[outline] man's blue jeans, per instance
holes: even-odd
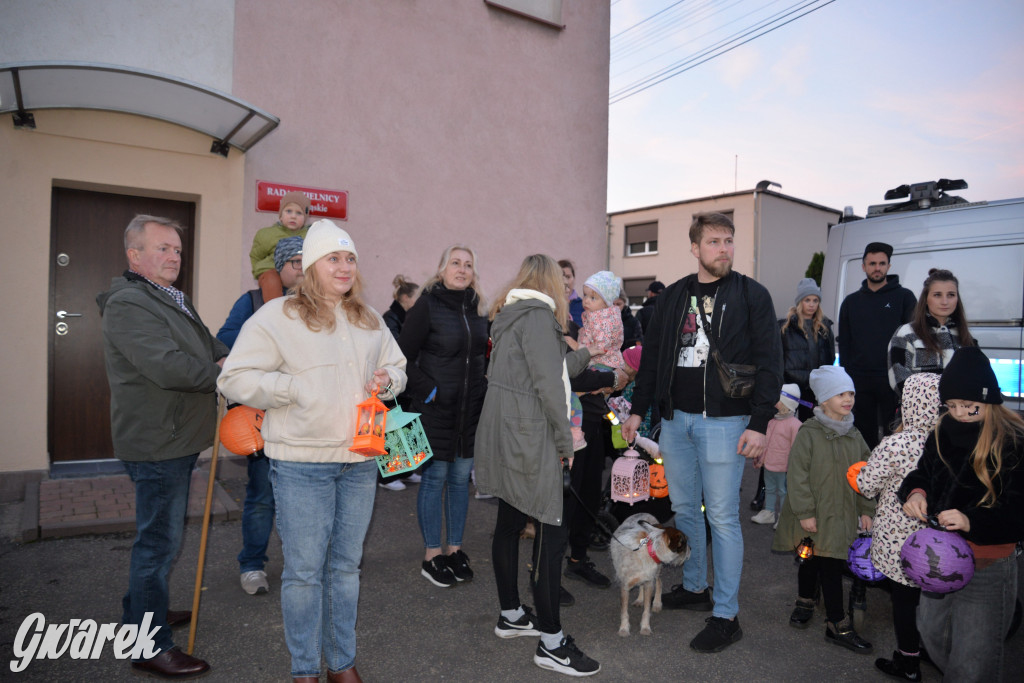
[[[340,671],[353,667],[356,650],[355,626],[358,606],[360,565],[365,537],[372,513],[376,486],[377,466],[373,459],[352,463],[305,463],[270,459],[270,476],[277,506],[278,531],[282,541],[284,560],[281,587],[281,601],[286,642],[292,657],[291,676],[318,676],[322,657],[331,671]]]
[[[424,464],[420,471],[422,477],[417,497],[417,515],[425,548],[432,549],[441,548],[442,502],[447,523],[445,540],[448,547],[461,547],[468,512],[468,485],[474,461],[472,458],[456,458],[451,462],[441,461],[433,458]]]
[[[1013,554],[975,572],[971,580],[963,589],[946,595],[940,599],[922,593],[917,612],[917,622],[922,642],[931,658],[944,673],[944,680],[957,681],[1001,681],[1006,670],[1003,660],[1004,641],[1013,616],[1017,592],[1017,557]],[[1006,674],[1014,680],[1019,673],[1019,663],[1013,663],[1010,671],[1017,670],[1017,674]]]
[[[240,573],[263,570],[268,559],[266,553],[274,521],[275,507],[273,491],[269,476],[270,462],[266,456],[257,456],[249,455],[247,464],[248,480],[242,518],[242,528],[243,548],[237,557],[240,567]]]
[[[174,646],[166,616],[169,602],[168,576],[172,563],[180,548],[187,508],[191,474],[199,454],[153,462],[123,462],[124,466],[135,487],[136,533],[131,554],[128,591],[123,598],[122,623],[140,625],[146,612],[153,612],[152,626],[158,628],[154,641],[158,651],[162,652]]]
[[[738,595],[743,562],[743,543],[739,510],[739,491],[745,459],[736,453],[738,442],[749,421],[749,416],[711,417],[675,410],[672,420],[663,420],[661,424],[660,448],[677,527],[687,535],[692,555],[683,566],[683,586],[687,591],[700,592],[707,588],[707,559],[705,526],[701,508],[702,496],[711,531],[714,565],[713,616],[731,619],[738,614]]]

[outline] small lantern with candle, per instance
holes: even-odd
[[[797,557],[797,563],[802,564],[813,557],[814,553],[814,543],[810,536],[803,538],[796,549]]]
[[[383,477],[392,476],[415,469],[432,456],[431,448],[417,413],[404,411],[397,405],[389,410],[390,416],[385,434],[387,452],[376,458],[379,471]]]
[[[357,405],[358,411],[356,426],[356,434],[349,450],[367,457],[374,457],[386,453],[385,443],[386,419],[387,408],[377,397],[377,391],[375,388],[370,397]]]
[[[650,496],[650,484],[648,463],[639,458],[639,453],[630,447],[613,464],[611,475],[611,497],[613,501],[625,502],[631,505],[647,500]]]

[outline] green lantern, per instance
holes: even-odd
[[[406,412],[399,405],[388,410],[385,437],[386,454],[375,457],[382,477],[392,476],[415,469],[432,456],[432,451],[419,417],[420,413]]]

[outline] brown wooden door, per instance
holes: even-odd
[[[146,214],[169,217],[180,222],[185,228],[181,274],[176,286],[190,295],[192,276],[192,251],[194,227],[194,203],[58,188],[54,188],[52,198],[49,350],[49,450],[52,463],[113,458],[109,406],[110,391],[105,373],[100,313],[96,300],[97,293],[109,289],[112,278],[122,274],[127,267],[123,239],[124,230],[135,215]]]

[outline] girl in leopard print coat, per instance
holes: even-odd
[[[872,531],[871,558],[873,565],[890,580],[897,648],[892,660],[878,659],[875,666],[887,673],[910,680],[920,680],[919,667],[920,638],[916,625],[916,610],[921,591],[902,570],[899,551],[910,534],[925,525],[905,513],[897,492],[906,475],[915,469],[924,449],[927,438],[937,422],[940,410],[939,374],[922,373],[909,376],[905,383],[901,402],[903,422],[900,430],[882,440],[858,474],[857,483],[861,493],[869,498],[877,496],[876,514]]]

